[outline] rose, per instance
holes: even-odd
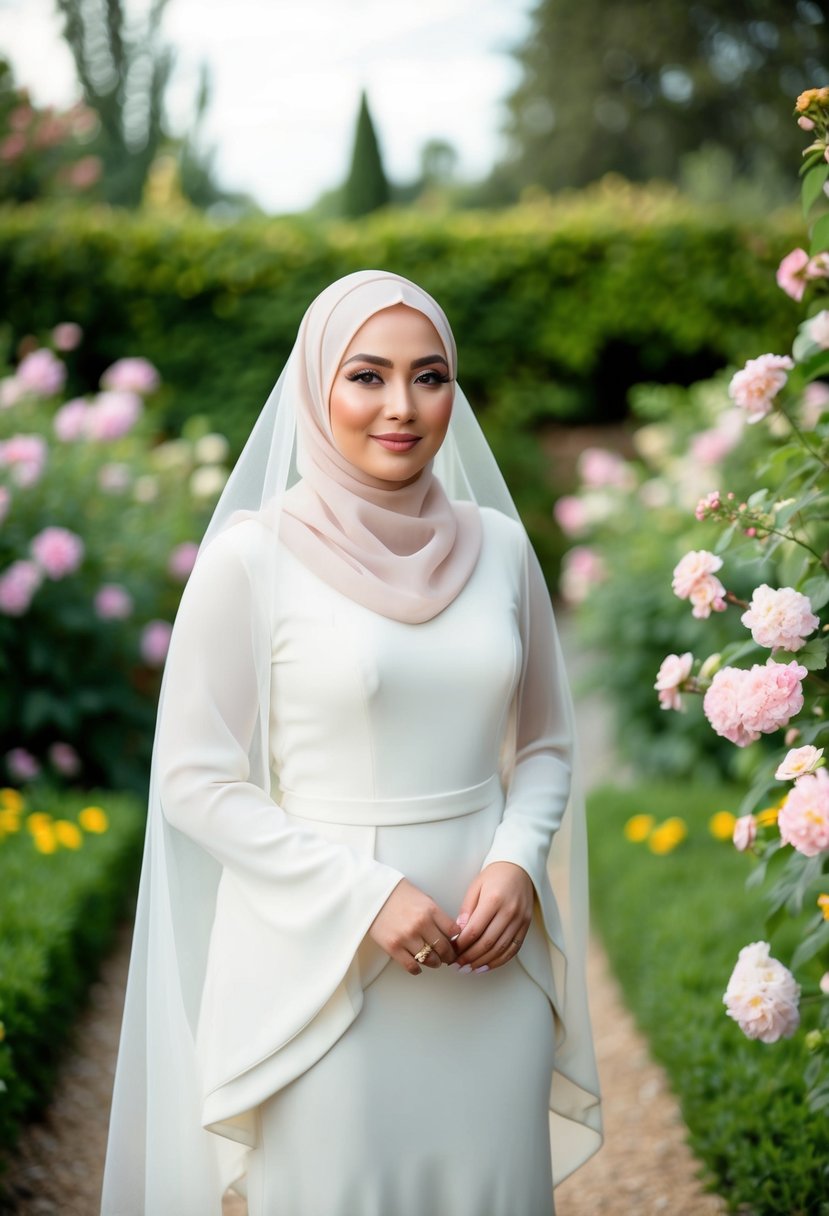
[[[36,563],[26,560],[19,560],[12,563],[0,576],[0,613],[11,616],[21,616],[27,611],[34,595],[42,581],[42,574]]]
[[[160,383],[159,373],[149,361],[141,357],[131,357],[117,360],[101,375],[100,386],[104,389],[119,392],[134,393],[144,396],[154,391]]]
[[[792,780],[815,771],[819,767],[823,754],[824,749],[815,747],[811,745],[806,745],[790,750],[775,772],[776,780]]]
[[[37,563],[49,579],[58,580],[76,571],[82,561],[84,554],[84,544],[79,536],[65,528],[53,526],[44,529],[32,539],[30,546],[30,552]]]
[[[689,651],[682,655],[670,654],[663,661],[660,667],[654,687],[658,691],[660,707],[664,710],[683,710],[683,705],[679,694],[682,686],[690,675],[693,664],[693,656]]]
[[[0,409],[6,409],[11,408],[17,404],[25,394],[24,386],[13,375],[0,379]]]
[[[56,436],[61,442],[70,442],[78,440],[84,437],[86,433],[86,421],[89,409],[87,402],[81,398],[75,398],[64,404],[56,413],[53,419],[53,429]]]
[[[183,542],[171,551],[168,560],[167,567],[168,571],[173,577],[182,582],[186,581],[194,566],[199,546],[194,542]]]
[[[829,310],[824,309],[813,316],[806,327],[809,337],[819,346],[824,349],[829,348]]]
[[[588,514],[581,499],[572,495],[564,495],[557,500],[553,509],[554,518],[563,532],[568,536],[575,536],[581,534],[586,528],[588,524]]]
[[[22,783],[36,778],[40,772],[40,765],[33,755],[21,746],[10,750],[5,756],[6,765],[9,773],[14,780]]]
[[[0,444],[0,464],[10,468],[15,483],[22,487],[32,486],[40,479],[46,462],[47,444],[40,435],[17,434]]]
[[[806,636],[820,626],[820,620],[813,612],[808,597],[787,586],[776,590],[762,583],[754,590],[749,608],[741,617],[742,623],[751,630],[753,639],[758,645],[774,650],[795,651],[804,645]]]
[[[777,960],[770,957],[769,943],[755,942],[741,949],[723,998],[729,1016],[735,1020],[748,1038],[772,1044],[782,1037],[791,1037],[799,1026],[800,1019],[798,1005],[800,989],[790,971]]]
[[[588,546],[574,546],[563,557],[560,580],[561,592],[565,599],[572,604],[580,604],[586,599],[591,589],[606,578],[607,570],[603,558]]]
[[[100,393],[93,404],[88,406],[84,426],[86,436],[95,441],[112,441],[122,437],[130,431],[142,412],[143,405],[140,397],[135,392],[121,390]]]
[[[57,771],[66,776],[75,776],[81,769],[80,759],[74,748],[69,743],[59,741],[52,744],[48,750],[49,761]]]
[[[630,489],[632,484],[632,471],[626,461],[615,452],[596,447],[590,447],[583,450],[578,460],[578,472],[585,485],[594,488],[602,488],[611,487],[621,489]]]
[[[693,615],[701,620],[707,618],[712,611],[724,611],[726,607],[725,598],[725,589],[713,573],[722,567],[722,559],[705,550],[688,552],[676,566],[673,573],[672,588],[679,599],[689,599],[693,607]]]
[[[21,361],[17,369],[16,378],[26,391],[39,396],[50,397],[61,391],[66,380],[66,366],[47,348],[40,348],[26,355]]]
[[[738,406],[746,412],[748,423],[755,423],[767,415],[773,407],[773,400],[787,382],[787,371],[795,367],[791,357],[766,354],[748,361],[743,369],[734,374],[729,385],[729,394]]]
[[[735,847],[738,851],[743,852],[749,849],[755,841],[757,833],[757,824],[753,815],[747,814],[737,819],[734,825],[732,838]]]
[[[755,741],[763,733],[771,733],[783,726],[803,707],[803,695],[801,683],[808,670],[795,661],[783,665],[770,660],[766,665],[755,665],[748,671],[727,666],[715,674],[703,700],[703,710],[715,732],[741,748]]]
[[[805,271],[810,259],[808,253],[801,248],[796,248],[783,258],[776,273],[776,280],[779,286],[793,299],[797,301],[801,300],[805,291]]]
[[[797,851],[807,857],[814,857],[829,849],[829,773],[824,767],[816,772],[799,777],[795,782],[779,812],[778,823],[782,842],[793,845]]]
[[[79,345],[83,335],[81,327],[76,322],[63,322],[54,327],[52,331],[52,340],[56,348],[62,352],[67,352],[73,350]]]
[[[96,593],[93,601],[96,614],[100,619],[105,620],[125,619],[131,615],[133,608],[133,599],[121,584],[103,584]]]
[[[172,627],[169,623],[163,620],[152,620],[145,627],[141,634],[140,648],[142,656],[149,666],[159,667],[163,665],[169,646]]]

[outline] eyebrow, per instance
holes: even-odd
[[[346,360],[343,366],[356,361],[370,363],[389,368],[393,367],[393,362],[382,357],[366,354],[357,354]],[[448,368],[448,362],[441,354],[433,354],[413,361],[410,365],[411,370],[426,366],[433,363],[440,363]]]

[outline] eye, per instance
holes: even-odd
[[[352,382],[358,382],[367,385],[378,383],[382,383],[381,378],[377,372],[372,369],[366,369],[347,375],[347,379]]]
[[[421,383],[430,386],[435,386],[448,383],[451,378],[446,374],[431,369],[423,372],[417,378],[416,383]]]

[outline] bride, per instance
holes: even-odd
[[[586,867],[582,800],[574,776],[572,711],[552,609],[539,567],[500,474],[456,380],[456,346],[445,313],[421,288],[395,274],[362,270],[330,285],[309,307],[290,356],[217,506],[179,609],[164,675],[153,758],[148,826],[104,1182],[103,1216],[218,1216],[227,1186],[247,1194],[250,1216],[537,1216],[553,1212],[552,1187],[598,1148],[601,1136],[597,1084],[585,993]]]

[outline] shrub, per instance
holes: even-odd
[[[112,940],[118,918],[128,911],[139,868],[144,822],[143,805],[133,796],[96,790],[60,792],[41,784],[23,796],[13,789],[0,790],[0,1145],[8,1151],[22,1122],[36,1114],[47,1098],[76,1012]]]

